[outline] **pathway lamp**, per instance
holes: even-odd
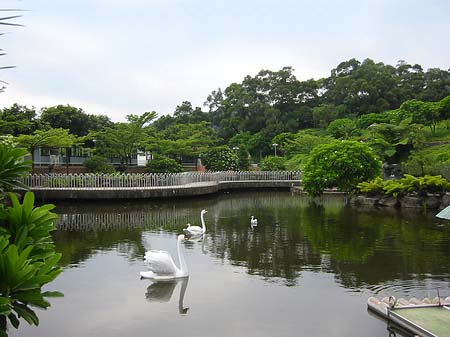
[[[274,148],[274,155],[276,158],[277,154],[277,146],[280,144],[274,143],[272,145]]]

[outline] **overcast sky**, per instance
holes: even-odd
[[[187,100],[195,106],[202,106],[208,95],[219,87],[223,89],[233,82],[241,82],[246,75],[255,76],[260,69],[279,70],[284,66],[292,66],[299,81],[329,76],[330,70],[346,59],[355,58],[361,61],[367,58],[393,65],[401,60],[422,65],[425,70],[434,67],[445,69],[450,68],[450,0],[279,0],[275,1],[259,0],[120,0],[2,0],[0,8],[20,8],[29,10],[13,22],[24,24],[25,27],[0,28],[6,35],[0,36],[0,47],[9,54],[0,58],[0,66],[14,65],[18,68],[0,71],[0,79],[9,82],[7,90],[0,95],[0,108],[17,103],[38,108],[68,103],[90,114],[106,114],[114,121],[124,121],[126,114],[141,114],[146,111],[155,111],[160,115],[172,114],[176,106]]]

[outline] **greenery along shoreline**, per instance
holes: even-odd
[[[148,172],[176,172],[183,169],[179,164],[182,158],[201,158],[207,170],[247,170],[252,163],[257,164],[260,170],[303,170],[305,190],[312,195],[320,195],[324,189],[336,187],[345,192],[351,191],[359,182],[372,179],[383,174],[382,167],[399,167],[402,174],[423,175],[440,175],[450,179],[450,144],[428,147],[429,142],[450,142],[450,71],[438,69],[423,70],[420,65],[412,65],[400,60],[395,67],[367,59],[362,62],[352,59],[341,63],[325,79],[300,81],[293,75],[293,68],[286,67],[279,71],[262,70],[254,77],[246,76],[241,83],[232,83],[224,90],[213,91],[206,99],[207,112],[185,101],[175,109],[173,116],[157,116],[157,112],[145,112],[140,115],[127,115],[127,122],[113,123],[105,116],[89,115],[74,107],[60,105],[41,109],[39,116],[35,110],[17,105],[2,110],[0,114],[0,133],[11,136],[14,143],[27,148],[33,155],[38,148],[61,148],[65,155],[64,160],[69,162],[73,146],[77,145],[93,156],[85,161],[86,167],[95,172],[125,171],[139,150],[152,156],[147,165]],[[112,167],[110,157],[119,158],[120,166]]]
[[[450,184],[446,179],[441,176],[434,176],[426,175],[422,177],[416,177],[406,174],[403,178],[396,180],[384,180],[378,177],[370,181],[362,182],[357,185],[357,192],[351,196],[349,202],[354,205],[361,206],[384,206],[401,208],[415,208],[434,209],[443,208],[450,205]]]
[[[128,115],[126,122],[113,123],[107,116],[91,115],[76,107],[61,105],[37,109],[16,105],[0,110],[0,134],[16,136],[19,144],[31,150],[40,147],[62,147],[67,150],[76,144],[96,154],[98,159],[113,156],[119,158],[125,169],[137,151],[144,151],[175,161],[155,169],[162,170],[173,167],[180,158],[206,156],[207,151],[226,146],[239,158],[230,164],[244,171],[250,162],[259,163],[269,166],[265,169],[284,168],[297,170],[314,145],[339,139],[351,139],[365,142],[371,145],[384,162],[398,163],[408,157],[412,149],[416,150],[426,141],[450,139],[447,121],[450,115],[450,71],[436,68],[425,70],[419,65],[400,61],[394,66],[367,59],[361,62],[353,58],[341,63],[330,72],[330,76],[322,79],[298,80],[290,66],[277,71],[262,70],[254,76],[247,76],[239,83],[232,83],[224,89],[213,90],[206,98],[204,108],[194,107],[187,101],[181,102],[175,109],[172,115],[158,116],[156,112],[147,112],[140,115]],[[226,157],[234,157],[229,152]],[[112,168],[100,167],[105,170]],[[91,169],[96,170],[100,165]]]

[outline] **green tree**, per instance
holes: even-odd
[[[380,113],[373,113],[365,114],[359,117],[356,122],[358,127],[364,129],[366,129],[374,125],[381,123],[394,123],[397,118],[398,114],[398,110],[391,110]]]
[[[201,155],[202,161],[205,166],[208,170],[217,171],[225,171],[232,170],[234,171],[238,169],[239,165],[239,158],[236,152],[231,149],[223,147],[220,147],[209,150]]]
[[[263,157],[272,153],[271,137],[268,136],[262,131],[256,133],[251,136],[248,142],[248,146],[249,152],[255,162],[260,161]]]
[[[450,180],[450,144],[444,144],[436,146],[431,146],[413,150],[407,159],[401,163],[402,172],[416,176],[433,175],[441,175]]]
[[[114,124],[107,115],[100,115],[88,114],[88,123],[86,127],[87,131],[100,131],[106,128],[107,127],[112,127]]]
[[[203,121],[203,122],[190,124],[174,123],[164,130],[157,132],[154,136],[147,139],[146,145],[146,149],[156,153],[178,157],[184,156],[193,157],[197,157],[201,153],[205,152],[212,146],[216,145],[220,140],[218,136],[217,131],[212,128],[210,123]]]
[[[342,138],[346,139],[348,138],[356,132],[357,127],[355,121],[349,118],[340,118],[342,119],[337,119],[333,121],[328,125],[327,130],[333,137],[338,138]]]
[[[398,125],[387,123],[373,124],[368,129],[369,134],[366,138],[371,147],[375,149],[376,152],[384,162],[391,163],[398,163],[405,159],[414,148],[418,146],[425,139],[422,131],[423,125],[411,123],[411,118],[406,119],[401,121]]]
[[[381,163],[376,156],[373,150],[366,144],[355,141],[336,141],[332,143],[319,145],[313,149],[309,158],[305,165],[303,172],[303,185],[305,190],[312,196],[320,195],[325,188],[337,188],[342,191],[349,191],[354,188],[359,182],[372,179],[381,173]]]
[[[67,105],[58,105],[56,106],[43,108],[41,111],[40,119],[42,123],[47,124],[52,128],[57,129],[57,128],[66,129],[72,134],[79,136],[84,136],[88,134],[89,130],[89,118],[87,114],[81,109]]]
[[[282,171],[286,170],[286,158],[277,156],[278,157],[272,156],[267,156],[260,162],[259,167],[261,171]]]
[[[430,68],[425,72],[424,77],[425,82],[424,85],[424,89],[421,94],[419,98],[425,101],[438,101],[442,99],[450,94],[450,70],[444,70],[437,68]]]
[[[28,108],[14,103],[11,107],[0,110],[0,134],[9,134],[15,136],[22,134],[29,134],[36,130],[41,126],[37,118],[36,112],[34,108]]]
[[[175,160],[161,155],[155,155],[152,159],[147,162],[146,168],[146,172],[153,173],[176,173],[183,172],[183,166]]]
[[[320,144],[329,143],[335,140],[334,138],[327,135],[323,135],[320,133],[313,130],[302,130],[295,134],[294,135],[294,139],[284,144],[284,149],[285,153],[289,156],[299,154],[303,155],[307,155],[311,152],[314,147]]]
[[[60,148],[66,148],[67,165],[68,164],[70,155],[70,151],[71,147],[81,142],[81,140],[75,136],[69,133],[70,132],[66,129],[57,128],[59,129],[37,130],[30,135],[19,135],[16,139],[19,145],[26,147],[30,151],[32,158],[32,171],[34,168],[35,157],[34,150],[43,147]]]
[[[435,132],[436,126],[441,119],[439,112],[439,103],[431,102],[423,102],[417,99],[414,99],[403,102],[398,111],[398,117],[401,121],[407,118],[411,118],[412,122],[418,124],[422,124],[430,127],[431,132],[434,134]]]
[[[325,127],[331,122],[341,116],[344,116],[345,112],[344,110],[345,108],[343,105],[337,106],[329,104],[324,104],[313,108],[312,113],[314,125],[316,127]]]
[[[102,131],[92,133],[88,136],[95,139],[96,153],[108,157],[114,156],[119,158],[123,166],[122,168],[124,171],[131,162],[132,157],[137,154],[137,151],[145,148],[145,142],[147,135],[148,124],[156,117],[156,112],[146,112],[140,116],[136,115],[127,115],[127,122],[116,123],[113,127],[107,127]]]
[[[183,101],[182,104],[176,107],[174,113],[175,121],[178,123],[195,124],[209,120],[207,114],[200,109],[200,107],[193,108],[191,103],[188,101]]]
[[[376,63],[370,59],[365,59],[362,63],[355,59],[350,59],[339,64],[332,72],[331,76],[324,81],[325,99],[326,102],[335,106],[342,105],[346,114],[350,113],[360,115],[367,113],[379,112],[398,107],[398,98],[396,94],[397,86],[396,76],[394,67],[380,63]]]
[[[114,173],[115,169],[113,165],[107,160],[107,158],[97,155],[93,155],[92,157],[86,159],[83,163],[83,165],[87,168],[89,172],[96,173]]]

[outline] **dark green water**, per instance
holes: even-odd
[[[54,237],[58,251],[63,253],[64,271],[48,289],[63,291],[65,298],[51,300],[53,307],[39,313],[40,327],[29,327],[24,321],[18,331],[10,330],[10,336],[162,336],[247,336],[361,336],[389,336],[386,323],[368,314],[366,302],[369,296],[435,297],[437,287],[442,295],[450,296],[450,225],[436,219],[433,212],[360,209],[345,207],[342,197],[326,197],[314,205],[306,198],[285,192],[226,193],[208,198],[161,202],[147,201],[128,203],[80,203],[56,205],[60,218]],[[188,280],[163,284],[139,279],[139,271],[147,269],[142,258],[147,249],[166,249],[176,256],[176,237],[188,223],[200,224],[199,213],[204,208],[208,210],[206,216],[207,234],[203,240],[187,241],[184,245],[190,276]],[[251,229],[250,215],[258,217],[258,226]]]

